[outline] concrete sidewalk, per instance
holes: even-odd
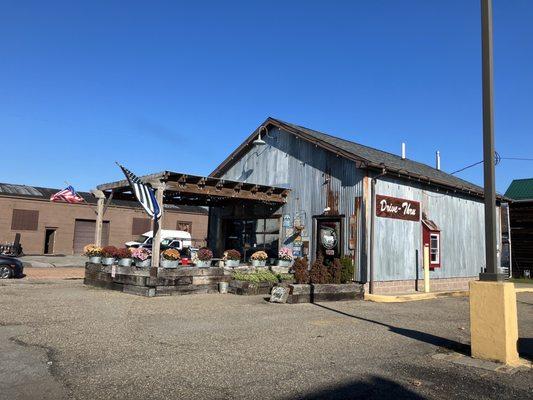
[[[461,291],[443,291],[426,293],[422,292],[402,294],[382,295],[365,293],[364,299],[368,301],[383,303],[400,303],[413,301],[437,299],[443,297],[469,297],[469,290],[463,290]],[[516,293],[533,293],[533,285],[528,284],[514,283]]]
[[[43,268],[66,267],[83,267],[87,261],[87,257],[79,255],[31,255],[19,257],[19,260],[23,263],[24,267]]]

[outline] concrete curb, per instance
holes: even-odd
[[[414,301],[427,300],[445,297],[469,297],[469,290],[465,290],[463,291],[432,292],[428,293],[417,293],[397,295],[381,295],[365,293],[363,300],[381,303],[398,303]],[[533,287],[526,287],[516,288],[515,286],[515,293],[533,293]]]
[[[405,302],[425,300],[434,299],[442,297],[467,297],[469,293],[466,289],[465,291],[456,291],[438,292],[422,293],[418,293],[399,295],[381,295],[371,294],[365,293],[364,299],[368,301],[383,303],[400,303]]]

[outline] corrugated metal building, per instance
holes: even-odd
[[[295,254],[306,255],[312,260],[318,255],[328,258],[350,255],[354,260],[356,267],[355,280],[371,284],[375,293],[415,291],[422,268],[422,258],[424,243],[430,247],[432,290],[465,288],[469,280],[476,279],[485,264],[484,243],[484,213],[482,188],[432,167],[412,160],[269,117],[265,122],[248,137],[211,175],[218,178],[287,188],[291,190],[288,202],[281,209],[273,210],[266,207],[261,212],[262,221],[245,220],[251,215],[244,210],[212,210],[210,221],[210,245],[217,250],[228,245],[228,237],[234,238],[234,243],[244,245],[244,249],[265,246],[276,250],[281,246],[292,247]],[[226,237],[226,243],[216,243],[214,237]],[[260,134],[265,145],[257,145]]]

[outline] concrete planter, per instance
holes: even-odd
[[[265,267],[266,265],[266,260],[251,260],[251,265],[254,267]]]
[[[98,256],[92,256],[94,257],[89,257],[89,262],[95,264],[100,264],[101,262],[102,257]]]
[[[228,282],[220,282],[219,285],[219,293],[223,294],[227,294],[228,293],[228,289],[229,285]]]
[[[177,268],[179,264],[179,260],[170,260],[162,259],[160,263],[161,267],[164,268]]]
[[[364,289],[362,284],[354,283],[349,284],[293,284],[289,285],[290,293],[286,303],[307,303],[331,301],[339,301],[363,299],[364,295]]]
[[[225,266],[230,267],[238,267],[240,264],[240,260],[226,260],[225,262]]]
[[[290,266],[292,262],[293,261],[283,260],[278,260],[277,265],[277,266],[282,267],[290,267]]]
[[[211,267],[211,264],[212,260],[198,260],[195,264],[197,267],[202,268],[207,268]]]
[[[111,257],[102,257],[101,261],[102,265],[108,265],[106,266],[113,265],[115,262],[115,258]]]
[[[137,267],[146,268],[151,266],[151,258],[149,258],[143,261],[135,259],[135,266]]]
[[[119,259],[117,265],[120,266],[125,267],[129,267],[132,265],[133,261],[133,259],[131,258],[121,258],[123,259]]]

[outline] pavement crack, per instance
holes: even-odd
[[[17,345],[26,348],[36,348],[44,351],[46,355],[48,371],[52,377],[65,387],[70,396],[72,396],[73,391],[71,386],[68,381],[64,378],[59,365],[59,354],[57,350],[53,347],[40,344],[26,342],[16,337],[10,337],[9,340]]]

